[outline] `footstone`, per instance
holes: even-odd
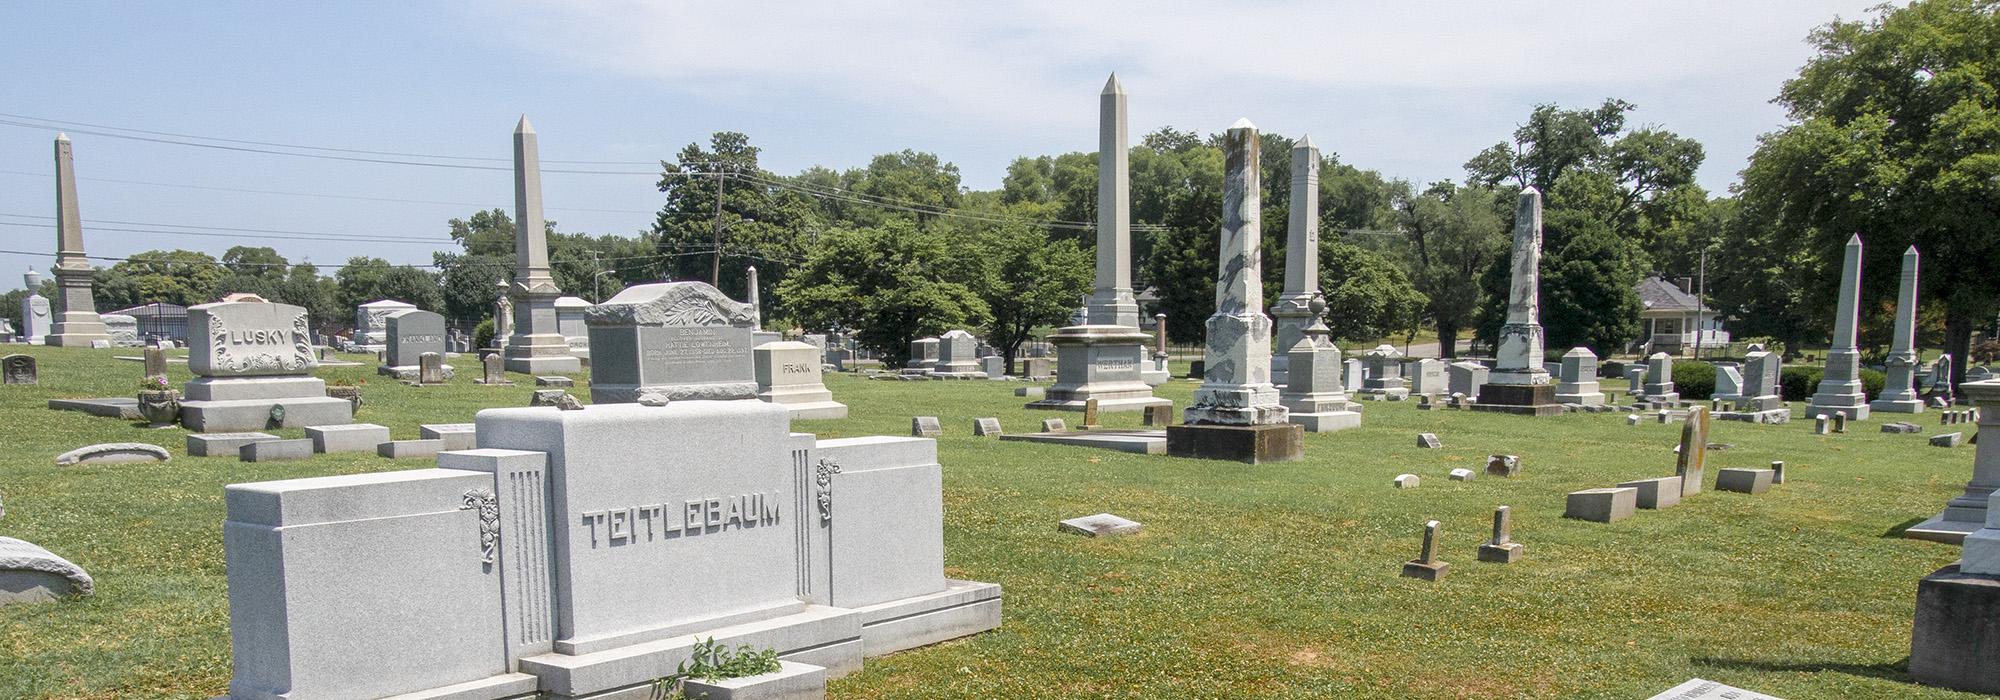
[[[535,386],[562,388],[572,388],[574,385],[574,381],[571,377],[557,375],[535,376]]]
[[[1919,581],[1908,671],[1913,679],[1924,684],[1986,694],[2000,694],[2000,652],[2000,577],[1963,572],[1959,563],[1943,567]]]
[[[137,420],[142,417],[138,411],[137,399],[129,397],[113,397],[97,399],[49,399],[45,405],[51,410],[62,410],[83,412],[94,416],[132,420]]]
[[[304,432],[311,442],[313,451],[318,453],[366,452],[372,453],[377,451],[377,446],[391,439],[389,427],[359,422],[359,424],[307,427]]]
[[[1519,475],[1521,470],[1521,461],[1518,455],[1501,455],[1490,455],[1485,470],[1487,474],[1507,478],[1513,478]]]
[[[246,462],[258,462],[305,459],[311,458],[314,453],[314,443],[310,438],[258,441],[239,446],[239,460]]]
[[[1831,416],[1832,422],[1832,433],[1845,433],[1847,430],[1847,415],[1843,413],[1836,413]]]
[[[918,437],[934,438],[942,436],[942,429],[938,418],[933,416],[921,416],[912,418],[911,436]]]
[[[1441,440],[1433,433],[1420,433],[1417,437],[1417,446],[1421,448],[1434,449],[1441,448]]]
[[[1045,394],[1045,389],[1042,387],[1017,387],[1014,394],[1019,397],[1034,398],[1042,398]]]
[[[974,436],[998,436],[1002,434],[1002,429],[998,417],[976,418],[973,429]]]
[[[1470,481],[1474,479],[1475,472],[1469,469],[1459,468],[1451,469],[1448,475],[1449,480],[1458,481]]]
[[[1483,562],[1506,564],[1518,560],[1523,553],[1523,545],[1511,541],[1511,508],[1503,505],[1495,507],[1492,535],[1488,542],[1481,544],[1478,550],[1478,559]]]
[[[1259,425],[1177,425],[1167,427],[1167,454],[1180,457],[1236,461],[1251,464],[1296,461],[1303,457],[1303,426],[1290,423]]]
[[[1885,433],[1904,434],[1916,433],[1921,431],[1921,426],[1913,423],[1903,422],[1892,422],[1881,425],[1881,432]]]
[[[1392,483],[1394,487],[1399,489],[1414,488],[1420,486],[1420,477],[1413,474],[1400,474],[1393,479]]]
[[[253,442],[279,439],[275,435],[259,432],[238,432],[236,433],[222,433],[190,434],[186,436],[185,449],[189,456],[219,456],[238,457],[240,446]]]
[[[1139,532],[1142,526],[1140,523],[1108,513],[1101,513],[1093,515],[1059,521],[1059,530],[1066,532],[1093,537],[1123,535]]]
[[[1663,509],[1678,505],[1682,498],[1682,476],[1669,476],[1625,482],[1616,485],[1620,488],[1630,488],[1635,490],[1635,507],[1645,509]]]
[[[752,676],[711,680],[690,677],[682,682],[681,691],[684,697],[705,700],[817,700],[825,698],[828,669],[821,666],[780,659],[778,671]]]
[[[67,596],[90,596],[94,591],[94,581],[82,568],[42,547],[19,539],[0,537],[0,607],[18,603],[35,603],[55,601]]]
[[[418,439],[416,440],[403,440],[382,442],[376,446],[376,452],[378,456],[391,459],[408,459],[434,457],[443,449],[443,439]]]
[[[1759,495],[1768,491],[1772,485],[1775,473],[1769,469],[1724,468],[1719,471],[1716,486],[1717,490]]]
[[[1830,435],[1830,419],[1824,414],[1814,416],[1814,421],[1813,434],[1818,435]]]
[[[1712,681],[1695,678],[1678,685],[1646,700],[1781,700],[1776,697],[1744,690]]]
[[[1172,424],[1174,412],[1171,404],[1146,407],[1143,425],[1163,428]]]
[[[1963,439],[1963,434],[1959,432],[1950,433],[1932,436],[1929,440],[1929,445],[1937,447],[1956,447],[1962,443]]]
[[[1628,415],[1626,419],[1627,425],[1638,425],[1641,421],[1641,417],[1637,415]]]
[[[1572,492],[1567,495],[1564,517],[1603,523],[1613,523],[1631,516],[1636,506],[1636,488],[1599,488]]]
[[[1785,462],[1781,461],[1772,461],[1770,468],[1773,473],[1772,481],[1773,485],[1785,483]]]
[[[170,460],[170,455],[164,448],[146,443],[131,443],[101,443],[78,448],[64,453],[55,457],[55,463],[60,466],[88,464],[108,464],[142,462],[165,462]]]
[[[427,424],[420,426],[420,437],[427,440],[441,440],[441,450],[450,451],[476,449],[476,423],[460,423],[458,424]]]
[[[1448,571],[1449,564],[1437,558],[1438,537],[1440,525],[1438,521],[1432,520],[1426,523],[1422,546],[1419,557],[1404,564],[1402,570],[1402,576],[1432,581],[1436,581],[1444,577]]]
[[[1051,418],[1042,420],[1042,432],[1067,432],[1067,428],[1063,419],[1055,418]]]

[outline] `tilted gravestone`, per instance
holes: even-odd
[[[919,416],[912,419],[911,436],[934,438],[942,435],[942,429],[938,418],[933,416]]]
[[[634,402],[643,394],[656,394],[667,400],[700,399],[754,399],[758,392],[752,352],[756,318],[753,307],[734,301],[710,285],[698,282],[670,282],[632,286],[586,312],[593,358],[591,396],[594,404]]]
[[[1682,478],[1682,496],[1689,496],[1700,492],[1705,474],[1705,462],[1710,424],[1710,415],[1707,407],[1697,406],[1690,409],[1684,424],[1678,451],[1676,474]]]

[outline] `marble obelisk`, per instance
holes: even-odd
[[[1903,413],[1922,413],[1924,402],[1916,388],[1916,375],[1921,366],[1914,348],[1919,272],[1919,251],[1912,245],[1903,255],[1899,281],[1898,303],[1891,349],[1885,361],[1887,371],[1885,385],[1877,399],[1868,404],[1873,411]]]
[[[1288,382],[1291,352],[1310,327],[1325,328],[1310,306],[1318,293],[1319,204],[1317,196],[1320,166],[1320,152],[1312,143],[1308,135],[1296,142],[1291,153],[1291,196],[1288,220],[1284,287],[1271,313],[1275,326],[1274,354],[1272,358],[1272,383],[1283,386]]]
[[[1865,392],[1859,374],[1859,354],[1857,348],[1859,292],[1863,245],[1858,233],[1852,236],[1845,247],[1835,326],[1823,376],[1807,407],[1806,416],[1845,414],[1849,420],[1866,420],[1871,409],[1865,401]],[[1905,267],[1913,276],[1915,271]]]
[[[1262,312],[1261,235],[1261,194],[1258,131],[1246,118],[1231,126],[1224,138],[1226,168],[1216,290],[1216,312],[1207,319],[1206,371],[1202,385],[1196,391],[1193,404],[1184,411],[1184,422],[1196,425],[1254,426],[1284,423],[1287,414],[1270,379],[1272,321]]]
[[[761,304],[758,273],[756,267],[750,265],[746,270],[747,303],[750,307],[753,321],[752,331],[762,331],[762,326]]]
[[[1513,235],[1508,311],[1498,339],[1495,366],[1475,405],[1475,410],[1496,411],[1542,416],[1560,414],[1563,408],[1554,401],[1554,385],[1544,363],[1543,329],[1539,324],[1539,264],[1542,240],[1542,195],[1535,187],[1526,187],[1519,196]]]
[[[516,226],[514,279],[508,294],[514,301],[514,328],[505,351],[507,370],[537,375],[574,373],[581,371],[581,361],[570,353],[568,341],[558,330],[555,301],[561,294],[550,272],[539,171],[538,136],[524,114],[514,134]]]
[[[1131,289],[1131,259],[1129,213],[1129,156],[1125,91],[1113,74],[1100,94],[1099,177],[1095,290],[1085,299],[1079,323],[1056,330],[1047,339],[1057,350],[1057,378],[1041,400],[1027,404],[1027,408],[1080,411],[1094,398],[1100,411],[1139,411],[1153,405],[1172,405],[1170,400],[1155,397],[1146,379],[1148,335],[1139,329],[1138,308]]]
[[[94,271],[87,259],[82,236],[71,141],[65,134],[58,134],[54,147],[57,182],[57,259],[55,273],[57,292],[54,302],[52,325],[45,342],[52,346],[89,347],[93,340],[111,340],[107,330],[95,308],[92,288]]]

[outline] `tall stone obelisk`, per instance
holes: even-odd
[[[1295,144],[1291,154],[1291,193],[1283,290],[1271,313],[1276,327],[1272,371],[1273,384],[1283,385],[1288,382],[1290,362],[1289,353],[1309,327],[1325,328],[1310,307],[1319,290],[1318,269],[1319,235],[1318,186],[1320,166],[1320,154],[1307,135]]]
[[[1296,460],[1302,456],[1302,427],[1287,422],[1288,410],[1280,403],[1278,390],[1270,381],[1272,320],[1262,310],[1260,146],[1256,126],[1241,118],[1224,136],[1225,174],[1216,289],[1216,312],[1206,320],[1205,378],[1183,416],[1186,425],[1168,427],[1169,455],[1243,461],[1253,463]]]
[[[1094,398],[1100,411],[1138,411],[1154,405],[1172,405],[1169,400],[1152,396],[1152,386],[1145,381],[1147,335],[1139,329],[1138,308],[1131,287],[1131,256],[1129,216],[1129,163],[1126,94],[1113,74],[1100,94],[1099,183],[1095,290],[1085,300],[1081,323],[1059,329],[1047,338],[1056,348],[1058,358],[1056,382],[1047,389],[1043,399],[1027,404],[1027,408],[1080,411]]]
[[[94,272],[87,259],[82,236],[71,142],[65,134],[58,134],[54,146],[57,180],[57,260],[55,272],[57,287],[52,326],[45,342],[52,346],[89,347],[93,340],[110,340],[106,327],[95,309],[92,287]]]
[[[1885,361],[1887,373],[1884,387],[1877,399],[1868,403],[1871,409],[1877,411],[1903,413],[1922,413],[1924,401],[1915,388],[1916,373],[1921,366],[1914,348],[1918,288],[1919,251],[1912,245],[1903,255],[1899,281],[1899,294],[1891,350]]]
[[[1496,365],[1474,405],[1475,410],[1496,411],[1539,416],[1561,414],[1562,406],[1554,402],[1554,386],[1544,364],[1543,330],[1539,323],[1538,289],[1542,236],[1542,195],[1535,187],[1526,187],[1519,196],[1513,237],[1508,312],[1497,342]]]
[[[1849,420],[1865,420],[1871,409],[1865,401],[1865,392],[1859,374],[1859,354],[1857,349],[1859,290],[1863,244],[1857,232],[1851,237],[1845,248],[1835,327],[1823,376],[1807,407],[1806,416],[1845,414]],[[1909,274],[1914,275],[1914,270],[1906,267]]]
[[[561,294],[550,272],[539,171],[538,136],[524,114],[514,134],[515,191],[516,209],[515,272],[509,295],[514,301],[514,328],[505,350],[506,370],[538,375],[580,372],[582,362],[572,355],[567,340],[558,330],[555,301]]]

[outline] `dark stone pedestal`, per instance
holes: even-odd
[[[2000,577],[1963,574],[1955,562],[1920,580],[1909,666],[1910,675],[1920,683],[1967,691],[1991,694],[2000,693]]]
[[[1505,385],[1487,384],[1479,388],[1479,396],[1471,408],[1476,411],[1502,412],[1536,416],[1548,416],[1562,414],[1562,406],[1554,400],[1555,388],[1554,384],[1528,385]]]
[[[1186,378],[1191,379],[1201,379],[1205,378],[1205,368],[1206,364],[1205,360],[1195,360],[1191,362],[1189,371]]]
[[[1285,424],[1253,426],[1181,425],[1167,427],[1167,452],[1169,456],[1238,461],[1251,464],[1300,460],[1303,453],[1303,425]]]
[[[1421,579],[1429,581],[1436,581],[1445,577],[1449,569],[1449,564],[1443,561],[1428,563],[1418,560],[1412,560],[1404,563],[1401,576]]]

